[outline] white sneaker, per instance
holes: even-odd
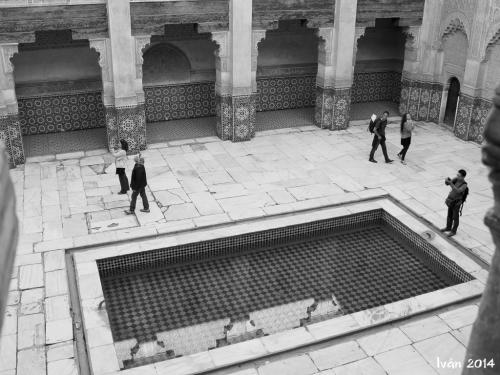
[[[407,165],[406,161],[405,160],[401,160],[401,162],[403,165]]]

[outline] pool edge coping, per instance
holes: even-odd
[[[159,366],[164,370],[175,365],[193,370],[181,374],[192,375],[207,371],[212,371],[322,342],[423,313],[480,296],[483,292],[487,272],[469,256],[437,234],[433,239],[428,241],[444,255],[455,262],[477,279],[425,294],[351,314],[311,324],[307,326],[285,331],[220,348],[141,366],[135,369],[153,368],[156,372]],[[101,349],[116,357],[116,368],[92,369],[95,375],[126,373],[134,368],[120,371],[106,310],[92,312],[94,321],[100,314],[101,323],[89,320],[89,304],[95,306],[98,301],[104,299],[96,260],[106,258],[151,250],[158,248],[198,242],[227,236],[228,224],[231,228],[230,234],[235,236],[235,226],[240,230],[239,234],[248,233],[270,228],[269,221],[273,221],[274,227],[280,227],[366,211],[373,209],[382,209],[402,222],[411,230],[419,234],[426,230],[435,232],[434,228],[421,222],[413,212],[408,213],[404,204],[394,202],[392,197],[383,196],[372,199],[347,203],[347,204],[315,208],[312,213],[307,210],[265,217],[266,221],[242,222],[233,222],[213,227],[200,228],[194,233],[190,231],[179,232],[162,237],[148,240],[143,245],[136,242],[131,244],[91,248],[73,253],[79,296],[82,306],[82,319],[84,324],[90,363],[99,362]],[[308,339],[289,347],[273,350],[266,348],[265,342],[301,329],[306,331]],[[110,339],[109,343],[94,346],[89,343],[89,330],[96,331]],[[334,333],[327,335],[313,334],[311,330],[325,329],[330,325],[338,326],[341,321],[350,321],[345,330],[334,329]],[[225,351],[233,360],[226,363],[216,356],[224,356]],[[246,347],[250,354],[237,356],[238,350]],[[81,283],[82,277],[87,280],[83,293]],[[114,254],[106,252],[106,247]]]

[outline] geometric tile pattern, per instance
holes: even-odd
[[[22,131],[23,135],[47,133],[104,127],[105,123],[104,109],[102,101],[102,92],[84,92],[82,93],[71,93],[46,96],[30,97],[18,98],[19,116]]]
[[[129,153],[135,153],[146,148],[146,129],[144,103],[135,106],[121,107],[118,108],[109,106],[105,107],[106,124],[109,149],[119,145],[119,140],[124,139],[128,142],[129,148]]]
[[[388,72],[355,73],[354,76],[352,90],[352,103],[380,101],[390,101],[399,102],[399,98],[401,89],[401,72],[390,71]]]
[[[454,132],[455,136],[463,140],[467,140],[469,127],[471,119],[472,114],[472,110],[474,102],[474,98],[466,94],[460,93],[459,102],[457,108],[455,123]]]
[[[215,115],[215,82],[199,82],[197,83],[171,85],[148,87],[144,87],[145,97],[146,122],[154,122],[179,119],[211,116]]]
[[[271,111],[285,109],[312,107],[315,105],[315,97],[316,75],[310,76],[274,77],[257,79],[257,88],[256,111]]]
[[[175,355],[184,355],[215,347],[218,343],[227,344],[229,335],[240,322],[252,324],[263,334],[270,334],[276,321],[287,322],[280,328],[289,329],[306,324],[312,312],[326,301],[335,301],[337,313],[348,314],[429,292],[451,285],[445,278],[433,272],[409,248],[399,241],[388,227],[372,225],[359,230],[307,238],[297,241],[267,248],[244,252],[234,256],[212,257],[196,262],[175,264],[157,270],[103,278],[103,288],[114,341],[136,339],[139,344],[152,341],[171,342],[162,350],[174,350]],[[190,334],[182,328],[203,326],[212,336],[210,347],[198,348],[199,327]],[[248,329],[238,329],[242,333],[248,335]],[[209,322],[218,322],[218,327],[211,326]],[[175,345],[176,340],[181,340],[184,345]],[[169,339],[169,331],[177,338]]]
[[[421,121],[439,122],[439,117],[443,87],[443,84],[432,82],[422,82],[414,80],[410,80],[406,78],[402,78],[401,84],[400,103],[399,108],[400,114],[409,112],[414,120]]]
[[[255,95],[231,96],[223,96],[216,94],[216,127],[217,135],[223,140],[230,140],[234,142],[250,140],[255,134],[255,124],[256,114]]]
[[[315,121],[315,123],[318,127],[333,130],[338,130],[345,129],[349,126],[351,98],[351,88],[345,88],[338,89],[330,88],[322,88],[318,86],[316,89]]]
[[[470,140],[478,143],[482,143],[484,139],[483,137],[484,127],[488,116],[493,106],[492,101],[481,98],[474,98],[474,102],[472,112],[470,126],[469,124],[468,140]]]
[[[8,157],[8,163],[14,166],[25,163],[25,156],[23,146],[22,137],[19,119],[17,114],[11,114],[4,116],[0,116],[0,140],[5,144],[6,150]]]
[[[415,120],[420,121],[428,121],[438,123],[440,111],[443,88],[443,84],[416,81],[403,78],[401,88],[400,113],[410,113]],[[480,143],[484,140],[482,135],[487,117],[492,107],[492,102],[479,97],[474,98],[461,92],[458,105],[454,130],[455,135],[459,138],[465,140],[471,140]]]

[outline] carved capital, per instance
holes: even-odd
[[[362,26],[364,27],[356,27],[355,30],[355,44],[357,44],[357,41],[364,36],[366,29],[366,27]]]
[[[3,70],[5,74],[9,74],[13,73],[13,71],[14,67],[11,61],[11,59],[18,51],[18,44],[16,43],[11,43],[7,44],[0,44],[2,62],[3,66]]]
[[[151,42],[151,36],[147,35],[149,36],[136,36],[134,37],[135,41],[135,61],[136,65],[141,65],[142,67],[143,61],[143,56],[144,50]]]
[[[261,41],[265,39],[266,34],[266,30],[252,30],[252,71],[256,71],[257,70],[258,50],[258,45]]]
[[[216,69],[220,72],[226,72],[228,69],[228,61],[230,53],[229,46],[229,31],[216,31],[211,33],[211,39],[216,43],[218,48],[215,50],[216,62]]]
[[[109,53],[109,43],[110,43],[108,38],[102,38],[100,39],[90,39],[89,42],[90,48],[95,50],[99,56],[98,62],[101,68],[102,72],[102,77],[104,81],[110,81],[111,79],[109,57],[108,59]]]
[[[216,31],[211,33],[211,39],[216,43],[218,47],[216,51],[216,56],[220,57],[221,58],[229,56],[229,31]]]

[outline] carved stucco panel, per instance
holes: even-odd
[[[266,30],[252,30],[252,60],[251,65],[252,71],[257,71],[258,51],[258,46],[261,41],[265,39],[266,34]]]
[[[151,41],[151,37],[149,36],[136,36],[135,38],[134,36],[135,42],[135,56],[136,74],[136,78],[138,79],[142,79],[142,74],[144,50],[150,45]]]
[[[102,72],[102,77],[103,81],[111,81],[111,69],[109,57],[109,45],[110,41],[109,38],[104,38],[100,39],[90,39],[89,42],[90,48],[95,50],[99,54],[99,58],[98,62],[101,68]]]
[[[218,47],[215,52],[217,70],[224,72],[228,72],[228,61],[230,53],[229,48],[229,31],[216,31],[211,33],[211,39],[216,43]]]

